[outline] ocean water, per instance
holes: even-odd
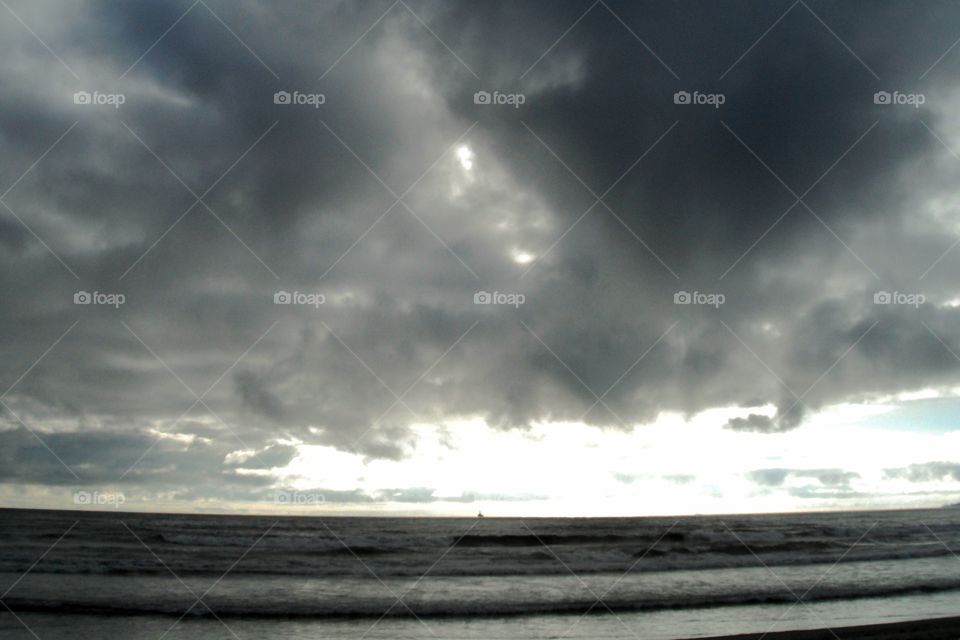
[[[673,638],[871,623],[954,615],[960,612],[960,560],[950,549],[960,554],[960,509],[713,517],[585,519],[262,517],[0,510],[0,638],[192,638]]]

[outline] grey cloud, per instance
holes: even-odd
[[[289,445],[272,445],[261,451],[257,451],[236,464],[237,467],[250,469],[251,468],[268,469],[276,467],[283,467],[290,463],[296,454],[296,447]]]
[[[747,475],[750,479],[759,485],[767,487],[775,487],[782,486],[789,477],[816,480],[821,486],[848,489],[852,480],[860,478],[860,474],[839,469],[794,469],[770,468],[751,471]]]
[[[190,446],[168,438],[149,451],[129,482],[152,482],[170,468],[201,486],[237,471],[223,461],[232,451],[271,451],[277,463],[289,458],[279,439],[324,444],[378,458],[402,459],[414,444],[410,423],[479,416],[498,428],[524,428],[536,421],[579,420],[607,428],[630,429],[668,410],[688,415],[719,405],[751,410],[727,428],[774,434],[801,427],[805,416],[830,403],[957,382],[960,309],[943,304],[960,294],[953,277],[960,252],[949,253],[921,284],[930,302],[920,308],[873,305],[875,290],[907,291],[953,240],[953,223],[931,209],[955,188],[958,166],[924,126],[946,132],[960,58],[948,55],[921,83],[916,79],[954,40],[957,5],[932,3],[921,10],[884,2],[866,19],[854,5],[808,3],[881,78],[879,82],[800,4],[722,79],[718,78],[783,11],[762,3],[722,3],[689,10],[668,4],[608,3],[680,77],[679,81],[599,4],[541,62],[529,67],[585,9],[578,2],[537,5],[413,2],[409,5],[481,78],[480,82],[400,5],[330,70],[331,65],[387,6],[301,3],[208,2],[279,77],[279,81],[200,4],[123,78],[119,77],[186,10],[189,2],[14,5],[81,76],[79,83],[14,20],[0,24],[1,172],[7,189],[74,121],[77,125],[4,199],[79,277],[78,281],[11,215],[0,209],[0,382],[8,404],[86,478],[116,478],[152,443],[151,431],[197,437]],[[15,429],[4,436],[38,467],[3,458],[8,481],[69,483],[48,452]],[[920,111],[885,109],[872,103],[875,90],[916,87],[930,96]],[[120,110],[76,108],[73,90],[116,87],[129,98]],[[71,296],[77,289],[125,293],[123,308],[76,307]],[[525,92],[523,108],[487,108],[471,98],[480,89]],[[680,89],[726,94],[721,110],[673,104],[672,95]],[[520,309],[472,304],[477,290],[523,292],[528,300]],[[724,293],[728,302],[718,309],[672,304],[680,290]],[[272,103],[280,89],[324,92],[322,109]],[[278,289],[325,294],[321,308],[273,305]],[[463,141],[476,155],[470,177],[445,150],[473,124]],[[741,144],[737,135],[798,195],[814,186],[789,213],[795,197]],[[510,257],[515,250],[537,256],[529,274]],[[398,205],[393,199],[430,169]],[[764,404],[778,407],[772,419],[756,411]],[[625,172],[676,121],[655,149]],[[36,362],[77,319],[76,327]]]
[[[753,471],[748,474],[749,478],[758,484],[765,486],[781,486],[790,473],[788,469],[763,469]]]
[[[751,413],[745,418],[738,417],[730,419],[724,426],[729,430],[765,433],[781,433],[797,427],[802,421],[805,411],[805,405],[802,398],[794,398],[790,396],[784,396],[781,401],[773,418],[762,414]]]
[[[774,421],[771,417],[761,414],[750,414],[745,418],[737,417],[729,420],[724,427],[738,431],[769,432],[774,431],[776,426]]]
[[[234,378],[237,389],[240,395],[244,406],[259,415],[277,420],[282,418],[283,412],[281,402],[274,393],[269,390],[258,376],[252,372],[244,371],[237,373]]]
[[[860,474],[853,472],[848,472],[837,469],[823,469],[810,471],[800,475],[800,477],[808,477],[816,479],[822,484],[828,486],[848,486],[851,480],[860,478]]]
[[[221,468],[224,458],[235,444],[229,440],[229,434],[222,435],[219,441],[162,438],[158,440],[153,434],[141,432],[105,431],[52,433],[40,431],[31,432],[23,427],[0,432],[1,451],[0,460],[0,479],[31,484],[94,486],[118,483],[143,489],[173,489],[191,486],[220,491],[219,485],[257,485],[270,484],[271,478],[251,476],[239,476]]]
[[[956,481],[960,481],[960,463],[937,461],[915,464],[902,468],[885,469],[884,476],[889,479],[905,479],[911,482],[933,482],[947,479]]]

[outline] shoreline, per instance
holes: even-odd
[[[784,631],[774,631],[767,633],[754,633],[708,637],[699,640],[785,640],[858,640],[955,640],[960,637],[960,616],[947,617],[898,622],[842,627]]]

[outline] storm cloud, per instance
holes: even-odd
[[[375,459],[403,460],[417,440],[413,427],[479,417],[498,430],[524,430],[536,423],[581,422],[615,432],[639,429],[667,411],[689,416],[717,406],[742,409],[727,429],[783,436],[823,407],[912,391],[955,388],[960,372],[960,323],[958,174],[960,74],[957,3],[721,3],[297,2],[13,2],[0,24],[0,397],[3,422],[0,479],[8,483],[112,482],[167,487],[186,495],[266,492],[271,470],[290,463],[299,445],[321,445]],[[777,486],[791,474],[843,489],[855,473],[765,469],[751,476],[759,485]],[[397,488],[403,502],[430,501],[430,488]],[[911,480],[928,471],[897,471]]]

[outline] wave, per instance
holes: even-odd
[[[204,516],[124,515],[105,514],[76,516],[80,522],[62,542],[60,538],[74,520],[74,515],[0,510],[0,572],[65,575],[164,575],[168,571],[143,549],[143,543],[179,575],[218,576],[241,555],[245,559],[232,570],[235,574],[306,577],[370,576],[355,555],[382,577],[418,577],[430,568],[432,576],[549,576],[567,573],[567,566],[578,574],[639,573],[759,567],[757,555],[769,567],[946,557],[960,544],[960,511],[922,512],[748,516],[736,518],[694,517],[672,521],[664,519],[454,519],[282,518]],[[39,565],[35,560],[56,542],[56,547]]]
[[[512,542],[437,549],[350,543],[332,542],[319,546],[287,546],[271,549],[254,549],[231,571],[235,575],[322,577],[368,575],[357,556],[381,577],[419,577],[447,550],[444,561],[431,570],[431,575],[456,577],[565,575],[571,569],[580,575],[621,574],[628,569],[636,573],[759,568],[758,556],[769,567],[829,566],[843,555],[843,563],[921,560],[951,556],[951,550],[942,545],[872,545],[850,550],[849,546],[830,542],[779,543],[746,547],[740,544],[671,547],[636,544],[610,545],[577,543],[575,547],[547,543],[548,547]],[[35,574],[62,575],[113,575],[146,576],[167,574],[167,569],[137,547],[109,550],[93,546],[71,548],[69,557],[52,554],[30,571]],[[228,547],[206,549],[201,553],[174,544],[166,548],[150,545],[173,571],[182,576],[220,576],[240,552]],[[6,549],[0,548],[0,572],[18,574],[30,569],[41,549]]]
[[[211,596],[205,599],[209,607],[192,599],[180,601],[117,599],[99,601],[88,599],[6,597],[4,603],[17,612],[99,615],[218,617],[249,618],[395,618],[465,617],[488,616],[494,617],[557,614],[583,615],[753,605],[798,603],[798,597],[785,590],[738,593],[715,593],[664,597],[630,598],[605,597],[602,601],[592,598],[559,601],[554,599],[528,601],[508,600],[437,600],[421,602],[366,599],[345,600],[341,598],[328,602],[292,603],[287,600],[270,602],[248,599],[215,601]],[[960,591],[960,580],[955,579],[923,585],[883,585],[837,588],[805,596],[802,602],[806,603]]]
[[[600,535],[578,534],[545,534],[541,535],[529,534],[503,534],[501,535],[466,535],[459,539],[458,546],[465,547],[506,547],[556,545],[569,545],[576,544],[580,545],[597,544],[619,544],[639,541],[636,536],[609,534]],[[652,543],[656,539],[648,541]]]

